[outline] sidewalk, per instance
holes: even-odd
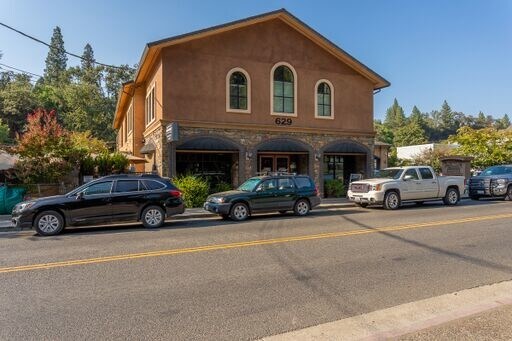
[[[335,208],[348,207],[353,206],[353,204],[345,198],[326,198],[322,200],[322,204],[318,207],[315,208],[315,210],[322,210]],[[187,208],[185,213],[173,217],[172,219],[180,220],[184,219],[203,218],[207,218],[217,216],[214,214],[206,211],[202,208]],[[14,228],[11,222],[11,215],[0,215],[0,232],[10,231],[14,231]]]
[[[263,338],[264,341],[338,340],[399,340],[403,341],[418,340],[512,340],[512,280],[499,283],[486,285],[426,299],[339,320],[281,334]]]

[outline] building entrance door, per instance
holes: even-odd
[[[260,155],[259,166],[258,172],[290,172],[290,156],[286,155]]]

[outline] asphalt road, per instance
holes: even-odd
[[[396,211],[378,209],[344,208],[314,213],[304,218],[274,215],[259,216],[241,224],[216,219],[175,221],[158,230],[145,230],[138,225],[68,230],[64,235],[47,238],[39,237],[30,232],[0,235],[0,339],[73,339],[156,339],[175,340],[208,339],[225,340],[256,339],[473,287],[512,279],[512,203],[500,201],[463,202],[458,207],[446,207],[440,204],[413,205]]]

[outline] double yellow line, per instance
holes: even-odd
[[[6,267],[0,268],[0,274],[6,273],[37,270],[71,266],[101,263],[143,258],[154,257],[222,250],[255,246],[276,244],[292,242],[331,238],[386,232],[391,232],[418,228],[435,227],[457,224],[512,218],[512,214],[503,214],[499,215],[495,215],[440,221],[412,224],[397,226],[375,228],[361,229],[347,231],[288,237],[223,244],[210,245],[195,247],[164,250],[149,252],[118,255],[65,261],[17,266]]]

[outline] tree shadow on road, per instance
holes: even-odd
[[[374,227],[365,224],[349,217],[342,216],[341,218],[364,229],[377,231],[377,233],[401,242],[409,244],[429,251],[440,255],[444,255],[461,261],[482,267],[488,268],[509,274],[512,274],[512,266],[497,263],[459,253],[449,250],[430,245],[389,232],[380,230]]]

